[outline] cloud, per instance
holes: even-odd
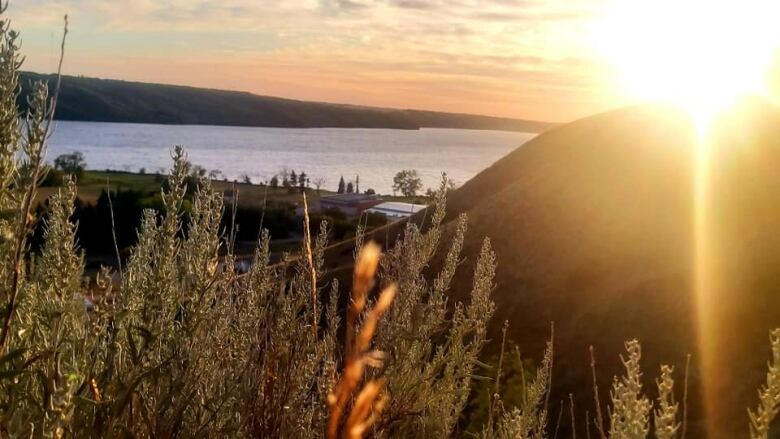
[[[426,10],[434,8],[438,6],[429,1],[421,0],[392,0],[390,3],[400,8],[414,9],[421,10]]]
[[[372,2],[364,0],[320,0],[320,5],[322,12],[328,15],[343,13],[349,13],[366,9],[372,6]]]

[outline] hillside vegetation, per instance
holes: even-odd
[[[140,123],[312,128],[326,127],[416,129],[428,127],[503,130],[529,132],[540,132],[553,125],[545,122],[450,113],[390,109],[303,101],[256,95],[250,93],[179,86],[71,76],[64,76],[55,118],[60,120]],[[43,80],[52,88],[55,76],[26,72],[21,75],[22,92],[18,100],[20,107],[26,108],[31,82]]]

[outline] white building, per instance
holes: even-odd
[[[426,205],[397,202],[383,202],[364,211],[368,213],[380,213],[385,215],[390,223],[410,216],[421,211],[427,207]]]

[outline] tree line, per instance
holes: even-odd
[[[55,159],[44,186],[53,186],[58,185],[64,175],[72,175],[78,179],[83,177],[86,166],[86,162],[82,153],[78,151],[62,154]],[[266,185],[273,188],[281,187],[286,188],[308,189],[314,186],[318,192],[327,181],[324,177],[317,177],[313,178],[303,170],[299,172],[286,167],[266,181],[257,184]],[[418,171],[414,169],[405,169],[398,172],[393,178],[393,192],[408,197],[416,197],[423,187],[423,183]],[[226,181],[221,171],[217,169],[210,170],[187,161],[186,165],[188,174],[194,177]],[[353,180],[346,181],[343,175],[339,179],[336,193],[341,194],[347,194],[360,193],[360,178],[357,174]],[[253,184],[252,179],[247,173],[241,177],[241,182],[248,184]],[[363,193],[371,195],[376,194],[375,189],[369,188]],[[143,167],[139,173],[145,174]],[[433,192],[429,189],[427,195]]]

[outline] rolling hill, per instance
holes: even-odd
[[[508,319],[510,336],[529,357],[540,358],[551,320],[555,322],[555,362],[553,402],[574,393],[581,418],[586,410],[593,410],[588,346],[595,346],[602,401],[605,405],[613,376],[622,372],[618,357],[625,341],[635,337],[643,343],[643,369],[649,396],[656,395],[654,380],[661,362],[675,365],[678,401],[681,397],[686,354],[692,354],[689,403],[689,437],[703,437],[705,416],[702,406],[702,346],[706,346],[715,364],[707,381],[714,396],[711,437],[747,437],[747,407],[756,405],[755,391],[765,376],[769,329],[780,324],[780,109],[758,100],[743,103],[731,116],[718,121],[712,133],[710,147],[711,158],[710,207],[707,214],[709,251],[707,258],[710,289],[705,292],[707,316],[699,316],[695,286],[694,182],[696,131],[688,117],[679,110],[659,105],[638,106],[597,115],[552,129],[520,147],[450,194],[447,217],[451,220],[464,211],[469,217],[469,230],[464,248],[465,262],[454,282],[456,298],[464,296],[471,284],[470,273],[483,236],[490,236],[498,257],[497,286],[493,295],[498,309],[492,323],[492,340],[500,340],[500,327]],[[374,238],[380,242],[395,237],[396,229],[376,231]],[[706,333],[699,330],[700,317],[712,323]]]
[[[392,109],[303,101],[256,95],[250,93],[179,86],[71,76],[64,76],[55,118],[60,120],[147,123],[306,128],[326,127],[416,129],[427,127],[501,130],[531,132],[541,132],[553,125],[549,123],[536,121],[462,114]],[[26,108],[26,98],[31,80],[49,81],[50,89],[54,89],[54,76],[27,72],[21,75],[22,92],[17,101],[21,108]]]
[[[578,400],[590,402],[587,386],[588,345],[593,344],[603,367],[601,389],[609,388],[611,375],[619,372],[615,359],[623,340],[637,338],[643,342],[646,376],[656,376],[660,361],[674,363],[681,379],[686,353],[693,354],[693,370],[702,371],[694,271],[694,180],[696,133],[689,119],[676,109],[660,106],[634,107],[588,118],[553,130],[528,143],[471,180],[451,196],[449,213],[468,212],[472,229],[465,253],[477,254],[480,236],[491,236],[498,255],[496,324],[508,318],[516,341],[537,356],[550,321],[555,321],[559,388],[579,388]],[[711,289],[706,291],[708,319],[719,323],[700,338],[718,360],[710,384],[715,395],[730,395],[716,402],[717,424],[724,437],[731,437],[730,427],[746,434],[746,406],[755,404],[755,390],[763,378],[765,362],[769,357],[767,337],[769,329],[780,325],[780,204],[778,196],[780,188],[780,111],[761,101],[746,102],[715,125],[710,143],[711,165],[708,263]],[[699,375],[693,375],[693,395],[700,395]],[[694,404],[691,418],[700,420],[702,414]]]

